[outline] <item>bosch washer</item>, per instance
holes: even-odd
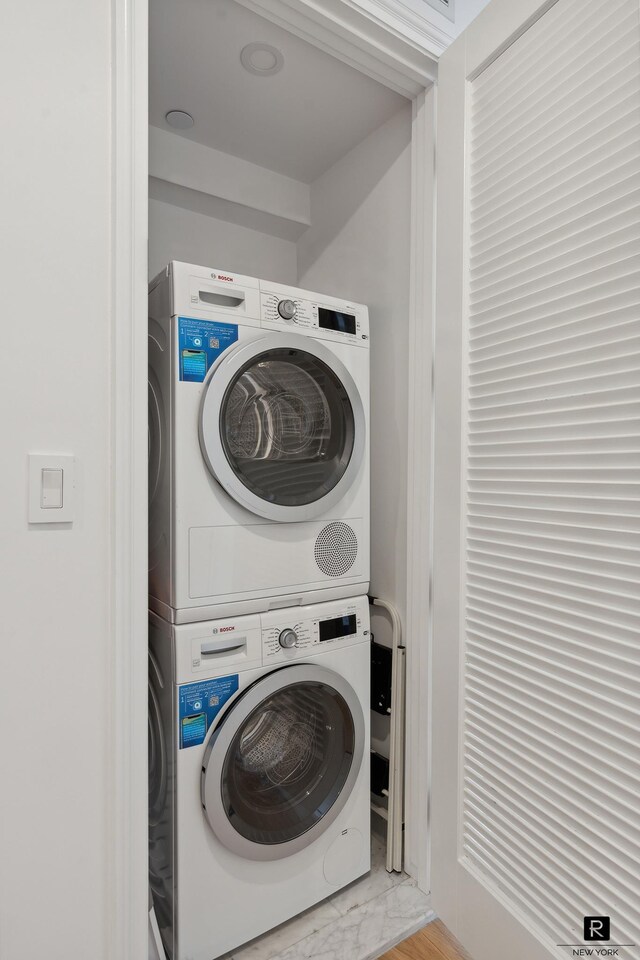
[[[152,614],[150,625],[150,875],[156,912],[165,947],[172,960],[212,960],[305,910],[369,870],[369,626],[367,598],[358,598],[195,624],[172,625]]]

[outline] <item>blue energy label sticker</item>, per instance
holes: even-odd
[[[180,749],[202,744],[209,728],[221,708],[238,689],[238,674],[179,686],[179,703]]]
[[[180,380],[190,382],[202,382],[211,367],[219,355],[238,339],[238,330],[237,325],[178,317],[178,340]]]

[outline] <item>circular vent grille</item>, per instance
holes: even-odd
[[[348,525],[342,522],[334,522],[324,527],[317,538],[315,546],[315,559],[319,568],[324,574],[335,577],[344,575],[353,565],[357,556],[358,542],[354,530]]]

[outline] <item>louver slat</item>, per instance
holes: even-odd
[[[577,205],[569,219],[563,211],[556,219],[555,223],[546,223],[537,229],[528,229],[525,236],[516,234],[510,237],[498,234],[493,243],[484,245],[482,256],[478,253],[470,267],[470,274],[473,279],[479,274],[486,280],[494,271],[510,273],[514,265],[523,264],[525,271],[534,260],[551,258],[566,251],[571,252],[582,243],[591,241],[595,238],[606,240],[605,228],[614,229],[635,222],[635,209],[640,201],[640,189],[632,186],[632,189],[618,190],[618,196],[588,207]]]
[[[616,942],[640,944],[640,473],[640,17],[637,0],[561,0],[477,78],[470,89],[468,342],[466,386],[466,497],[464,506],[465,630],[462,847],[465,860],[553,943],[576,943],[584,915],[611,914]]]
[[[544,78],[545,66],[559,57],[568,61],[572,56],[578,55],[585,44],[602,34],[608,21],[620,16],[621,12],[629,9],[624,0],[609,0],[608,4],[599,0],[565,0],[560,8],[552,7],[539,22],[534,31],[526,31],[518,41],[517,56],[502,56],[492,66],[492,70],[486,70],[474,81],[474,92],[482,94],[482,101],[475,116],[481,113],[482,108],[499,110],[504,104],[508,104],[513,93],[521,87]],[[562,30],[569,21],[571,25],[573,44],[570,50]],[[494,100],[491,95],[498,88],[500,93],[500,100]],[[546,57],[541,59],[540,54],[541,46],[545,51]]]

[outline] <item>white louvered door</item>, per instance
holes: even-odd
[[[477,960],[543,960],[583,955],[640,958],[640,5],[637,0],[495,0],[442,58],[438,98],[438,179],[435,506],[433,613],[432,885],[435,907]],[[585,917],[610,917],[609,939],[585,941]]]

